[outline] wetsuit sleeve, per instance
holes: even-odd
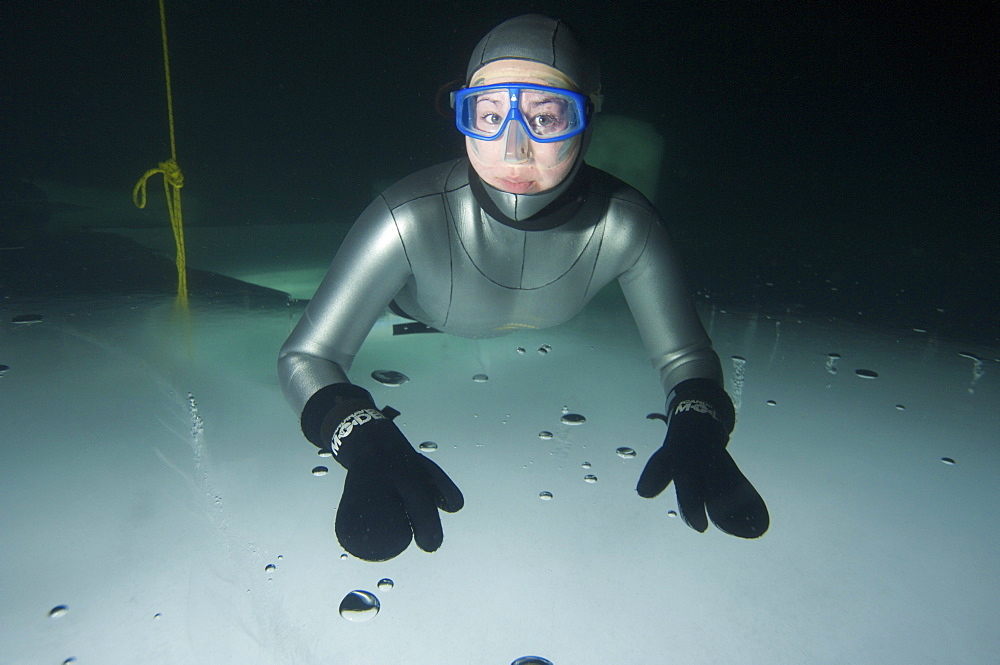
[[[363,212],[345,238],[325,276],[296,326],[280,350],[278,364],[279,380],[286,399],[296,412],[301,414],[312,397],[331,384],[350,383],[347,374],[355,356],[374,324],[411,275],[411,268],[392,213],[381,195]]]
[[[698,316],[678,258],[661,223],[656,219],[649,225],[644,246],[636,262],[619,277],[620,284],[652,363],[657,370],[665,393],[668,397],[675,386],[685,380],[693,378],[709,378],[722,385],[723,378],[720,361]]]

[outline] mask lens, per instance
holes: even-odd
[[[466,95],[461,99],[460,108],[456,108],[457,118],[460,122],[460,128],[469,134],[484,138],[492,138],[498,135],[503,128],[511,107],[510,94],[506,88],[492,88],[478,90]]]
[[[529,89],[521,90],[519,101],[519,110],[530,133],[537,139],[554,139],[577,133],[582,128],[583,120],[579,106],[575,100],[566,95],[551,91]]]

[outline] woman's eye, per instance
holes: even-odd
[[[557,119],[551,115],[541,114],[532,118],[531,124],[537,129],[541,131],[553,129],[557,124]]]
[[[483,115],[483,121],[487,124],[498,124],[501,120],[500,114],[492,113],[488,113]]]

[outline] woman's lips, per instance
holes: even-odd
[[[499,188],[504,191],[515,194],[524,194],[529,192],[534,186],[534,181],[530,180],[512,180],[502,178],[498,179]]]

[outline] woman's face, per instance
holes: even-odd
[[[499,190],[515,194],[536,194],[557,186],[563,181],[575,163],[580,147],[582,134],[563,141],[540,143],[532,140],[518,123],[510,122],[499,139],[487,141],[466,137],[467,154],[474,169],[483,181]],[[564,74],[544,64],[526,60],[506,59],[485,64],[473,76],[469,87],[509,83],[526,83],[572,90],[577,89]]]

